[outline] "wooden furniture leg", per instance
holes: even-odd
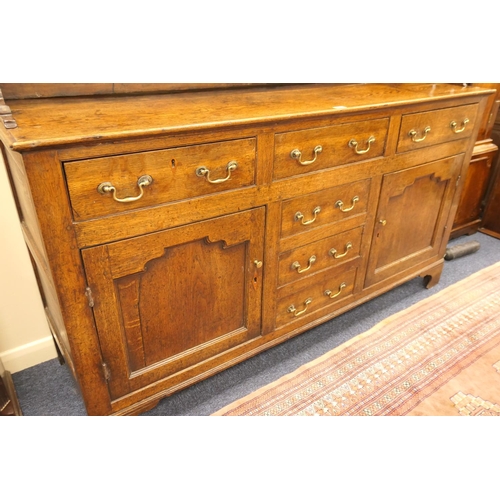
[[[424,286],[429,289],[436,285],[439,281],[441,276],[444,265],[443,260],[441,262],[429,269],[424,272],[419,276],[424,278]]]

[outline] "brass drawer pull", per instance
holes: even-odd
[[[295,215],[295,219],[296,221],[300,221],[302,225],[308,225],[313,223],[316,219],[317,214],[320,213],[321,209],[318,205],[313,211],[314,218],[304,222],[304,219],[303,221],[304,216],[301,212],[297,212]]]
[[[358,150],[358,143],[355,139],[351,139],[348,144],[349,147],[354,148],[355,152],[360,155],[367,153],[370,149],[371,145],[375,140],[374,136],[370,136],[367,142],[367,148],[363,150]]]
[[[297,261],[296,261],[291,265],[291,269],[293,270],[297,270],[298,273],[302,273],[308,271],[311,267],[314,262],[316,262],[316,257],[317,256],[313,255],[309,258],[308,263],[308,267],[301,269],[301,264]]]
[[[210,179],[210,170],[203,166],[196,168],[196,175],[200,177],[205,177],[207,181],[213,184],[218,184],[226,181],[231,178],[231,174],[237,167],[237,161],[230,161],[227,165],[226,169],[227,169],[228,174],[225,178],[215,179],[214,180]]]
[[[122,203],[126,203],[136,201],[140,199],[144,195],[143,187],[148,186],[153,182],[153,178],[148,175],[144,175],[138,178],[137,184],[140,190],[140,194],[134,197],[118,198],[116,195],[116,188],[109,182],[103,182],[97,187],[97,191],[101,194],[105,194],[112,193],[115,201]]]
[[[322,152],[322,147],[323,146],[319,145],[313,149],[314,154],[314,158],[312,160],[302,161],[301,158],[302,153],[299,149],[295,149],[291,151],[290,155],[293,159],[297,160],[300,165],[305,166],[309,165],[315,162],[318,156],[318,154]]]
[[[339,287],[338,291],[335,293],[334,293],[329,290],[325,290],[324,294],[330,298],[331,299],[332,299],[340,295],[342,291],[346,286],[346,282],[342,282]]]
[[[340,209],[343,213],[351,211],[354,208],[355,204],[355,203],[359,201],[359,197],[358,196],[354,196],[352,199],[352,203],[351,207],[347,208],[343,208],[344,203],[340,200],[339,200],[335,203],[335,207]]]
[[[342,258],[346,256],[349,250],[353,248],[353,246],[351,242],[349,242],[345,245],[345,249],[344,253],[340,254],[337,254],[337,250],[334,248],[330,249],[329,253],[333,258],[338,259]]]
[[[309,304],[312,302],[312,298],[309,298],[304,301],[304,306],[305,306],[302,310],[298,311],[296,309],[294,305],[293,304],[288,307],[287,311],[294,314],[295,317],[299,316],[305,313]]]
[[[457,127],[457,123],[456,121],[452,121],[450,124],[450,126],[454,133],[460,133],[464,131],[466,127],[466,126],[469,122],[469,119],[467,118],[462,121],[462,127],[459,129],[455,128]]]
[[[431,130],[431,126],[428,126],[424,129],[422,137],[417,139],[416,137],[417,135],[417,131],[413,129],[409,131],[408,135],[410,136],[412,141],[416,143],[424,141],[426,139],[427,135]]]

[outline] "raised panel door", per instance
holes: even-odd
[[[364,286],[370,286],[421,263],[438,256],[441,249],[446,224],[455,191],[463,160],[463,155],[449,158],[386,174],[383,177],[366,278]]]
[[[207,360],[260,335],[260,312],[261,306],[264,210],[260,208],[92,248],[82,251],[88,281],[94,300],[94,314],[104,361],[110,370],[109,387],[111,398],[115,399]]]

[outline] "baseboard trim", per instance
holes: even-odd
[[[6,370],[12,374],[23,370],[57,357],[57,353],[52,336],[48,336],[41,339],[18,347],[7,351],[0,352],[0,357]]]

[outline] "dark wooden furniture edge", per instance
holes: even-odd
[[[488,226],[491,221],[491,218],[495,211],[495,206],[498,210],[498,200],[500,189],[500,152],[497,151],[494,164],[494,169],[485,201],[486,206],[485,210],[486,218],[483,226],[479,228],[479,231],[490,236],[500,239],[500,226],[498,223],[493,227]],[[494,214],[499,218],[500,218],[500,214]],[[496,198],[496,205],[493,204]]]
[[[4,371],[0,379],[0,403],[2,403],[0,410],[0,416],[22,416],[22,413],[14,385],[10,372]]]

